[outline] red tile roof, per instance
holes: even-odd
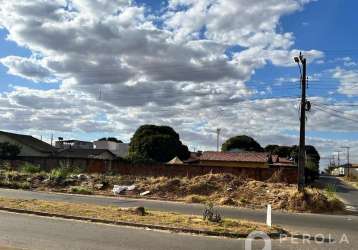
[[[269,159],[269,154],[265,152],[221,152],[209,151],[204,151],[200,156],[196,156],[202,161],[219,161],[242,162],[252,162],[267,163]],[[282,157],[278,157],[278,155],[272,155],[272,163],[275,165],[294,165],[293,161]]]
[[[200,160],[205,161],[219,161],[250,162],[259,162],[266,163],[268,159],[268,153],[254,152],[218,152],[206,151],[205,153],[204,151],[200,157]]]

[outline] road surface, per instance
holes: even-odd
[[[110,250],[114,249],[131,250],[143,250],[192,249],[226,249],[230,250],[244,249],[244,239],[232,239],[212,237],[198,236],[157,231],[150,231],[137,228],[113,226],[107,225],[66,220],[10,213],[0,212],[0,247],[11,247],[19,249],[44,250],[73,250],[77,249],[94,250]],[[357,232],[349,232],[343,240],[340,232],[334,232],[331,238],[337,241],[334,243],[324,243],[312,241],[304,241],[296,239],[272,240],[272,249],[355,249],[358,243],[356,238]],[[263,241],[256,241],[253,245],[253,249],[262,249],[263,245]]]
[[[145,249],[243,249],[244,240],[227,239],[152,231],[142,229],[94,224],[80,222],[7,213],[0,212],[0,246],[8,246],[33,249]],[[330,237],[337,242],[320,244],[313,241],[304,241],[295,239],[277,240],[273,241],[273,249],[355,249],[358,244],[358,216],[329,215],[315,214],[295,214],[273,211],[273,223],[282,226],[290,231],[309,235],[313,237],[317,234],[326,238]],[[0,189],[0,196],[16,198],[49,200],[80,203],[85,203],[105,205],[116,205],[122,207],[143,206],[152,210],[171,211],[189,214],[202,214],[203,205],[196,204],[190,204],[171,202],[90,196],[42,193],[18,190]],[[261,222],[265,222],[265,211],[226,207],[220,209],[223,217],[246,219]],[[263,245],[261,241],[254,243]],[[343,236],[343,242],[339,243]],[[348,245],[345,239],[349,241]]]
[[[177,212],[187,214],[201,215],[203,211],[204,207],[202,204],[189,204],[177,202],[158,201],[154,200],[137,199],[117,198],[98,196],[75,195],[52,193],[35,192],[20,190],[4,189],[0,189],[0,197],[4,197],[26,199],[34,199],[78,203],[82,203],[104,205],[112,205],[122,207],[131,207],[142,206],[151,210]],[[273,211],[272,218],[273,224],[282,225],[286,227],[294,227],[301,226],[313,228],[322,225],[326,228],[335,229],[338,225],[349,229],[353,229],[357,230],[358,220],[358,216],[324,215],[320,214],[296,213],[292,213],[277,211]],[[260,222],[265,222],[266,218],[266,211],[241,208],[227,207],[218,207],[218,209],[224,218],[230,218],[245,219]],[[348,221],[344,218],[349,218],[353,220]]]
[[[339,198],[345,203],[347,209],[351,211],[358,212],[358,189],[351,186],[343,182],[343,181],[336,177],[332,176],[321,176],[319,182],[320,182],[326,185],[331,184],[336,186],[336,193]]]

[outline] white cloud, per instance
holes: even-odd
[[[331,70],[332,74],[333,77],[337,79],[340,83],[340,85],[338,88],[338,92],[342,94],[344,94],[348,96],[354,96],[358,95],[358,70],[353,69],[349,70],[344,69],[340,67],[334,68],[336,69]]]
[[[278,26],[282,16],[301,10],[308,1],[284,0],[252,1],[244,0],[180,0],[172,1],[162,17],[147,17],[145,7],[136,6],[133,1],[107,1],[95,0],[51,1],[8,1],[0,0],[0,23],[9,33],[9,39],[32,51],[36,56],[25,58],[13,56],[2,58],[1,63],[9,68],[9,73],[37,82],[51,82],[57,79],[60,83],[59,89],[41,90],[17,87],[0,96],[0,103],[5,111],[0,114],[2,129],[21,130],[52,130],[68,133],[79,131],[85,133],[98,132],[119,134],[126,141],[138,126],[145,123],[172,125],[189,145],[204,146],[208,149],[215,148],[215,128],[223,128],[223,138],[238,134],[251,134],[262,143],[295,143],[297,138],[285,135],[285,130],[298,131],[297,99],[247,100],[255,97],[256,90],[248,88],[245,83],[257,69],[265,66],[268,62],[278,66],[295,66],[292,57],[297,55],[299,51],[292,48],[295,38],[291,32],[279,32]],[[346,124],[316,111],[308,123],[313,130],[317,127],[337,131]],[[314,49],[303,52],[310,62],[323,58],[323,53]],[[229,56],[226,52],[233,46],[239,47],[241,51]],[[163,27],[155,26],[153,19],[164,21]]]

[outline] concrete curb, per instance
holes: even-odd
[[[121,221],[114,221],[85,217],[66,215],[50,213],[45,212],[35,211],[21,209],[2,207],[0,207],[0,211],[34,215],[46,217],[53,217],[58,218],[75,220],[82,221],[97,223],[109,224],[111,225],[128,226],[142,228],[147,228],[157,230],[162,230],[166,231],[187,233],[203,235],[212,236],[216,236],[232,238],[245,238],[249,235],[246,233],[237,233],[217,232],[213,231],[183,228],[155,225]],[[268,236],[274,239],[279,238],[282,234],[278,232],[270,233],[269,232]]]

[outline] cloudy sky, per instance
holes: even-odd
[[[264,0],[170,0],[166,1],[148,0],[32,0],[0,1],[0,129],[34,135],[49,140],[50,136],[91,140],[106,136],[115,136],[127,142],[137,127],[147,123],[173,126],[179,132],[182,139],[191,149],[215,150],[216,146],[216,128],[222,128],[222,140],[238,134],[247,134],[253,136],[264,146],[268,144],[280,144],[289,145],[298,143],[299,115],[298,104],[300,91],[299,80],[299,70],[292,58],[301,51],[308,60],[309,89],[308,94],[313,107],[307,116],[307,141],[318,148],[323,158],[328,157],[342,146],[350,146],[352,159],[358,161],[358,63],[357,2],[353,0]]]

